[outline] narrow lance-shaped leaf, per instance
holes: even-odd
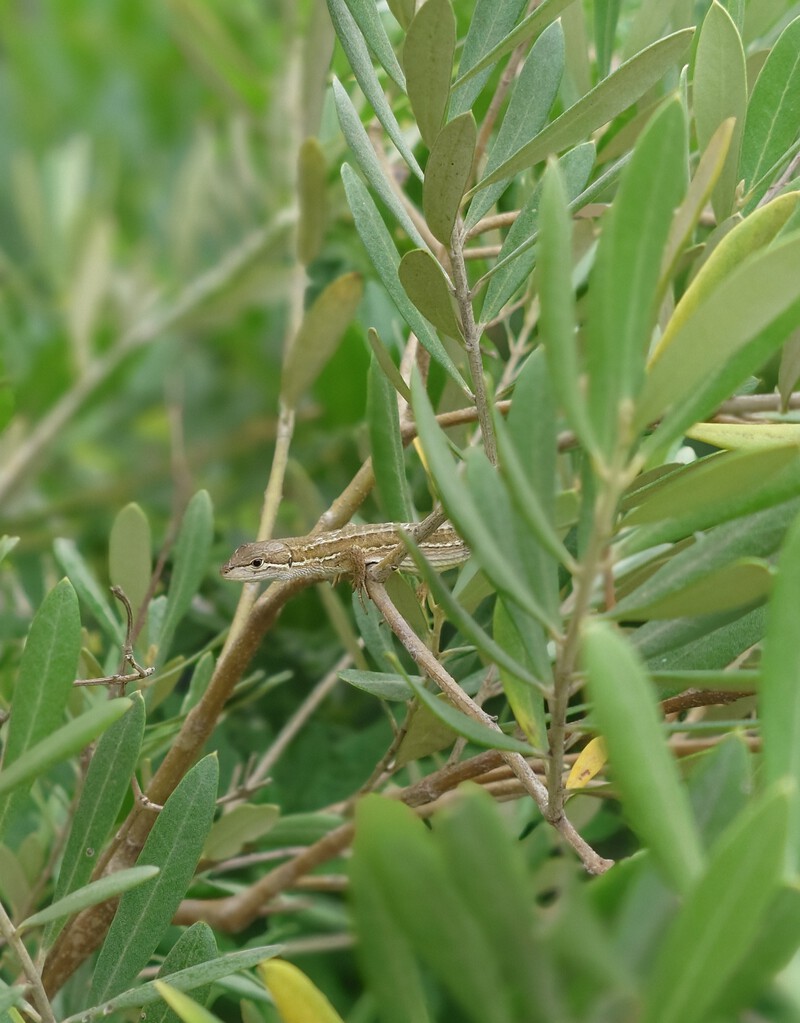
[[[675,411],[666,416],[649,441],[650,445],[668,442],[711,411],[715,397],[711,388],[733,359],[746,345],[786,312],[793,312],[790,321],[782,325],[786,330],[773,339],[776,346],[797,323],[800,311],[792,309],[800,296],[800,237],[795,233],[746,259],[683,323],[671,336],[669,345],[652,365],[637,404],[635,423],[637,430],[662,415],[675,403]],[[759,352],[760,361],[751,366],[740,366],[742,380],[762,362],[765,354]]]
[[[778,889],[784,862],[787,822],[788,787],[786,782],[775,787],[740,813],[718,841],[711,853],[706,871],[687,893],[685,900],[666,932],[648,987],[644,1023],[700,1023],[716,1017],[717,1000],[723,998],[727,982],[746,956],[757,956],[759,950],[753,944],[761,926],[764,913]]]
[[[401,260],[398,272],[400,280],[408,296],[421,313],[435,326],[449,337],[463,339],[463,334],[455,313],[450,286],[439,263],[426,249],[415,249],[405,254]]]
[[[712,204],[719,223],[732,212],[739,175],[739,159],[747,102],[745,58],[740,36],[735,24],[727,10],[715,0],[711,5],[700,29],[695,60],[693,86],[693,105],[699,148],[704,149],[722,122],[731,117],[735,119],[733,134],[721,175],[712,192]]]
[[[428,0],[414,16],[407,33],[403,49],[403,63],[406,76],[408,96],[423,140],[430,150],[444,122],[448,101],[456,39],[456,23],[450,0]]]
[[[251,968],[261,961],[278,954],[284,949],[280,944],[253,948],[231,953],[205,961],[195,960],[195,964],[181,969],[169,975],[170,986],[177,990],[194,990],[202,985],[206,985],[239,971]],[[151,1005],[161,999],[155,985],[160,981],[152,981],[128,990],[120,995],[64,1019],[61,1023],[87,1023],[91,1020],[108,1017],[111,1013],[130,1008]]]
[[[564,68],[564,37],[560,24],[556,22],[545,30],[533,46],[514,84],[514,89],[495,141],[490,150],[483,174],[489,174],[537,134],[543,127],[558,91]],[[495,183],[477,194],[471,203],[466,221],[467,228],[474,226],[493,205],[506,188],[508,181]]]
[[[341,173],[348,202],[359,234],[381,280],[400,313],[426,349],[440,364],[464,392],[468,392],[467,385],[436,334],[406,295],[398,276],[400,257],[391,236],[367,190],[349,165],[344,164]]]
[[[111,608],[110,599],[100,586],[74,542],[65,538],[55,538],[53,545],[55,558],[64,574],[68,577],[80,600],[100,625],[109,641],[117,645],[122,642],[123,634],[121,625]]]
[[[428,465],[440,496],[449,516],[472,548],[473,554],[499,591],[523,608],[551,632],[557,632],[558,626],[552,616],[548,613],[520,575],[514,556],[509,554],[504,544],[513,543],[512,537],[496,537],[484,520],[468,488],[456,472],[444,437],[422,386],[419,375],[415,373],[412,383],[412,399],[419,435]]]
[[[185,929],[166,956],[159,970],[157,979],[163,981],[170,976],[170,986],[173,987],[171,976],[195,965],[212,961],[218,957],[217,945],[212,929],[204,922],[198,922]],[[147,1023],[175,1023],[174,1014],[165,1003],[161,1002],[147,1011]],[[210,983],[193,988],[193,999],[201,1005],[206,1005],[211,989]]]
[[[537,239],[543,180],[541,178],[523,206],[505,238],[496,262],[475,285],[474,290],[478,291],[488,279],[489,283],[481,315],[482,322],[489,322],[499,315],[504,305],[513,295],[516,289],[527,283],[536,262],[535,243]],[[595,149],[593,143],[583,143],[568,152],[557,161],[562,172],[568,201],[567,210],[571,212],[592,201],[592,194],[601,194],[616,178],[623,168],[617,164],[586,188],[595,160]]]
[[[158,868],[153,866],[142,866],[125,869],[101,878],[52,903],[44,909],[28,917],[19,925],[18,930],[38,926],[70,915],[109,899],[114,898],[154,877],[158,874]]]
[[[367,334],[367,339],[373,354],[387,379],[397,393],[406,403],[410,404],[410,389],[394,363],[390,354],[375,328],[369,327]]]
[[[223,1023],[219,1018],[184,992],[173,988],[167,982],[160,980],[155,980],[154,985],[160,996],[174,1012],[183,1023]]]
[[[449,246],[461,202],[471,173],[477,136],[476,122],[472,114],[468,112],[448,122],[438,135],[429,156],[423,186],[423,211],[430,230],[439,241]]]
[[[543,130],[531,141],[471,190],[468,196],[494,182],[516,175],[519,171],[535,165],[551,154],[571,147],[631,105],[660,80],[667,71],[684,55],[691,41],[693,30],[687,29],[661,39],[622,65]]]
[[[97,962],[93,978],[91,995],[92,1001],[103,1001],[124,990],[148,962],[189,886],[213,818],[217,790],[218,762],[215,756],[207,756],[193,767],[175,789],[160,812],[140,854],[138,864],[152,864],[160,868],[159,877],[123,896]]]
[[[787,868],[793,875],[800,863],[800,687],[796,684],[800,667],[800,646],[796,641],[796,618],[800,588],[800,519],[797,519],[788,534],[779,563],[777,576],[768,611],[766,636],[764,642],[759,713],[763,746],[762,758],[766,782],[775,782],[783,778],[794,779],[795,786],[791,794],[788,813]]]
[[[721,124],[709,141],[699,160],[697,168],[690,182],[685,196],[674,216],[662,261],[661,276],[658,291],[659,297],[665,293],[677,262],[696,225],[722,170],[731,141],[735,122],[729,118]]]
[[[380,122],[413,173],[419,178],[423,177],[421,169],[404,137],[401,129],[384,94],[374,70],[370,56],[359,27],[343,0],[327,0],[328,7],[335,30],[362,91],[372,106]]]
[[[585,628],[583,640],[583,658],[598,728],[606,741],[615,781],[631,824],[647,846],[672,888],[685,894],[702,869],[703,854],[687,798],[672,755],[667,747],[654,696],[642,665],[628,644],[607,624],[595,621]]]
[[[281,960],[273,960],[260,966],[259,971],[265,985],[269,991],[282,1019],[287,1023],[301,1023],[306,1020],[316,1023],[344,1023],[340,1015],[336,1012],[328,999],[299,968],[288,962]]]
[[[125,506],[114,519],[109,539],[109,574],[112,584],[121,587],[130,601],[135,616],[137,615],[149,588],[152,570],[151,561],[151,531],[147,517],[138,504],[132,502]]]
[[[163,665],[166,660],[177,626],[188,610],[207,570],[213,530],[213,512],[210,498],[207,491],[201,490],[194,495],[186,508],[175,547],[173,571],[167,596],[167,602],[159,640],[158,664]]]
[[[310,137],[304,140],[298,153],[297,168],[297,189],[299,210],[297,232],[297,253],[299,261],[305,265],[313,261],[318,254],[324,237],[326,220],[326,179],[327,167],[322,147],[316,138]]]
[[[406,478],[396,392],[373,357],[370,366],[367,396],[367,413],[372,461],[378,493],[384,513],[392,521],[409,521],[411,517],[411,506]]]
[[[655,300],[664,247],[673,215],[685,189],[687,161],[686,132],[682,105],[676,97],[663,106],[637,142],[632,159],[621,179],[619,190],[602,232],[590,285],[586,351],[589,380],[589,408],[593,431],[606,458],[610,458],[617,439],[622,403],[636,397],[643,380],[646,354],[656,314]]]
[[[538,277],[540,300],[540,336],[543,343],[555,392],[571,427],[588,451],[596,450],[596,443],[579,383],[580,373],[576,336],[576,320],[574,290],[572,283],[572,223],[567,211],[567,198],[562,175],[557,163],[550,163],[545,174],[540,211],[541,233],[538,258]]]
[[[742,142],[740,174],[744,179],[746,189],[752,189],[773,165],[789,152],[800,131],[800,16],[786,27],[770,51],[757,79],[749,101]],[[751,205],[759,201],[767,187],[767,181],[749,196]]]
[[[66,724],[49,733],[17,757],[0,772],[0,795],[5,796],[14,790],[30,784],[54,765],[78,753],[130,708],[131,701],[126,698],[120,698],[93,707]]]
[[[59,899],[86,883],[91,875],[97,854],[102,847],[115,821],[123,800],[130,788],[130,783],[138,758],[145,726],[145,708],[142,694],[136,693],[130,699],[131,707],[103,733],[92,758],[72,821],[54,892],[54,899]],[[51,944],[56,932],[54,927],[47,932],[45,944]]]
[[[46,597],[33,619],[22,655],[12,694],[13,713],[9,722],[0,783],[7,794],[14,786],[12,771],[26,753],[32,754],[34,772],[27,776],[29,781],[47,767],[36,768],[42,742],[54,733],[61,722],[75,676],[80,647],[80,621],[77,598],[71,583],[65,579],[55,586]],[[12,799],[0,798],[0,837],[8,825],[15,805],[19,806],[24,795],[20,793]],[[17,766],[17,773],[25,773]]]
[[[485,748],[497,749],[530,755],[535,752],[530,745],[472,718],[445,699],[441,699],[429,691],[409,675],[407,681],[414,691],[416,696],[428,710],[454,732],[476,745]]]
[[[299,399],[314,382],[339,345],[345,332],[352,322],[363,295],[363,283],[360,273],[346,273],[327,285],[304,315],[301,324],[289,350],[283,369],[281,385],[281,398],[288,407],[295,407]]]
[[[398,62],[390,41],[383,26],[377,7],[372,0],[345,0],[352,15],[359,27],[370,49],[391,78],[401,89],[405,90],[405,81],[402,70]]]
[[[370,185],[416,246],[424,248],[425,244],[417,228],[391,185],[387,180],[368,135],[346,91],[335,76],[332,82],[333,96],[340,125],[347,141],[356,158],[358,164]]]
[[[470,108],[488,77],[489,69],[503,57],[520,45],[534,38],[556,19],[564,8],[574,0],[544,0],[513,29],[501,31],[501,22],[492,20],[498,14],[511,18],[509,26],[513,23],[524,5],[520,3],[516,11],[511,4],[498,4],[493,0],[482,0],[476,7],[476,16],[472,19],[468,35],[471,46],[465,45],[458,76],[453,86],[455,114]],[[486,32],[477,13],[482,13],[497,31]],[[470,82],[469,88],[464,87]]]

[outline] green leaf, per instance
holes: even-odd
[[[525,684],[541,690],[545,689],[546,682],[531,672],[520,662],[512,657],[503,646],[490,637],[466,611],[447,588],[439,575],[427,562],[419,549],[407,536],[405,542],[421,576],[424,580],[433,598],[444,610],[449,620],[467,640],[474,644],[477,650],[482,653],[487,660],[512,673]]]
[[[483,174],[489,174],[538,133],[543,127],[557,94],[564,68],[564,39],[560,24],[556,22],[545,30],[533,46],[514,84],[514,89],[495,141],[490,150]],[[508,185],[508,180],[494,184],[476,195],[472,202],[465,222],[468,229],[476,225],[484,214],[492,207]]]
[[[526,737],[533,747],[539,749],[547,749],[547,738],[542,693],[505,666],[497,665],[505,694],[515,718]],[[495,640],[504,650],[519,662],[524,664],[529,661],[527,647],[522,638],[502,600],[496,600],[493,619],[493,632]],[[526,663],[530,672],[535,666],[531,663]]]
[[[788,834],[789,870],[795,873],[800,862],[800,790],[796,787],[800,779],[800,688],[797,684],[797,673],[800,668],[800,648],[796,641],[796,615],[800,593],[800,519],[797,519],[788,533],[780,559],[772,597],[769,605],[762,661],[762,684],[760,694],[760,714],[763,749],[762,755],[765,781],[769,783],[788,777],[796,782],[789,804]]]
[[[742,141],[740,175],[744,178],[746,189],[752,189],[764,176],[793,146],[800,130],[800,16],[787,26],[769,52],[753,89],[748,106]],[[761,199],[768,186],[768,181],[764,180],[762,185],[748,197],[752,205]]]
[[[135,618],[141,608],[150,585],[152,569],[151,560],[151,534],[149,522],[146,515],[137,503],[131,502],[120,511],[114,520],[109,539],[109,574],[112,584],[122,588],[131,604]],[[118,632],[120,628],[114,617],[114,623]]]
[[[663,296],[676,267],[716,183],[722,170],[731,142],[735,124],[734,119],[728,119],[719,126],[703,151],[684,198],[674,216],[662,261],[661,276],[658,291],[659,297]]]
[[[173,570],[167,597],[167,602],[158,643],[158,665],[163,666],[169,653],[177,626],[188,610],[207,571],[213,531],[213,510],[208,491],[200,490],[192,497],[184,514],[174,551]]]
[[[554,488],[546,491],[533,485],[523,466],[520,454],[511,441],[507,426],[498,418],[496,425],[496,432],[500,457],[500,469],[515,508],[525,522],[532,537],[536,539],[546,552],[565,565],[570,565],[572,560],[554,527],[553,520],[553,507],[546,508],[543,503],[548,497],[552,497]],[[532,447],[528,450],[537,450]]]
[[[470,905],[455,885],[441,845],[409,808],[395,801],[371,795],[358,802],[356,809],[356,837],[353,854],[371,878],[373,887],[384,899],[389,912],[413,949],[445,986],[467,1019],[510,1020],[497,950],[493,949]]]
[[[698,143],[702,151],[724,120],[733,117],[735,121],[732,138],[720,177],[712,192],[712,204],[718,222],[723,221],[733,210],[737,185],[740,178],[739,163],[742,135],[747,107],[747,89],[745,59],[741,39],[733,19],[723,6],[714,0],[700,28],[695,59],[693,82],[693,105]]]
[[[746,451],[714,455],[691,464],[672,474],[622,520],[621,527],[643,527],[632,531],[621,541],[620,550],[628,554],[665,542],[674,541],[723,522],[759,511],[787,500],[800,493],[800,453],[795,445],[762,451]]]
[[[222,815],[212,826],[203,849],[203,858],[218,861],[238,855],[246,845],[260,838],[270,830],[280,815],[280,807],[269,804],[242,804],[232,808],[229,812]]]
[[[438,135],[429,155],[423,186],[423,211],[430,230],[437,239],[449,247],[461,202],[471,173],[477,136],[477,129],[474,117],[468,112],[453,119],[444,126]]]
[[[210,927],[204,922],[198,922],[185,929],[166,956],[159,970],[157,980],[163,980],[168,977],[172,986],[171,976],[190,967],[215,960],[218,955],[216,940]],[[147,1023],[178,1023],[179,1017],[163,1001],[147,1011]],[[211,992],[211,984],[194,987],[194,1000],[204,1006]]]
[[[92,614],[112,644],[121,645],[124,635],[123,628],[111,608],[105,592],[99,587],[91,571],[73,541],[63,538],[55,538],[53,545],[54,555],[61,569],[68,577],[80,599]]]
[[[281,399],[288,407],[295,408],[300,398],[313,384],[324,367],[337,349],[361,302],[363,291],[363,280],[359,273],[347,273],[337,278],[324,288],[304,315],[297,333],[289,349],[283,368],[281,384]]]
[[[386,378],[400,397],[408,404],[410,404],[410,389],[395,365],[387,348],[383,343],[376,329],[371,327],[367,330],[367,337],[372,353]]]
[[[444,435],[436,420],[417,373],[412,382],[412,400],[420,440],[431,474],[448,515],[469,545],[476,559],[498,590],[523,608],[552,632],[559,631],[555,621],[520,576],[517,553],[514,544],[514,537],[497,535],[484,520],[468,488],[455,469]]]
[[[386,1023],[407,1023],[411,1020],[421,1023],[431,1023],[419,968],[410,942],[391,913],[386,894],[370,866],[360,854],[360,838],[357,834],[354,854],[348,864],[348,874],[352,899],[352,910],[357,937],[356,948],[362,971],[370,992],[380,1010],[380,1019]]]
[[[717,1003],[721,1019],[734,1019],[756,1001],[794,957],[800,944],[800,889],[795,882],[780,886],[766,910],[762,913],[757,933],[751,944],[754,953],[743,957],[727,980],[725,990],[720,996]]]
[[[714,406],[709,404],[715,379],[723,374],[731,360],[752,340],[792,307],[800,294],[800,236],[793,234],[772,244],[769,248],[741,256],[741,261],[719,282],[698,276],[677,307],[650,362],[647,378],[637,403],[634,428],[640,430],[676,405],[652,436],[645,448],[669,443],[693,423],[703,418]],[[704,270],[716,271],[711,262],[730,239],[726,252],[739,249],[733,236],[761,213],[772,212],[765,206],[728,235],[705,266]],[[796,204],[796,195],[783,197]],[[744,380],[747,371],[741,366]]]
[[[28,917],[19,924],[18,931],[32,927],[39,926],[68,916],[117,896],[157,876],[159,869],[153,866],[139,866],[121,870],[92,882],[62,898],[53,902],[50,906]]]
[[[765,599],[772,587],[772,575],[768,564],[758,559],[741,559],[712,570],[700,578],[694,579],[653,601],[646,600],[639,591],[635,591],[616,605],[610,613],[611,617],[622,620],[641,620],[710,614],[752,604]]]
[[[450,0],[428,0],[417,12],[409,26],[403,48],[403,65],[405,69],[408,97],[424,143],[431,149],[444,122],[449,95],[456,36],[456,22]]]
[[[413,698],[415,694],[406,680],[408,676],[404,674],[368,671],[353,669],[345,669],[338,673],[341,679],[361,690],[384,700],[405,702]],[[424,681],[421,676],[417,678],[420,683]]]
[[[492,183],[515,175],[520,171],[541,162],[549,155],[570,148],[630,106],[662,78],[665,73],[684,55],[691,41],[693,30],[686,29],[658,41],[626,62],[552,122],[529,143],[522,148],[470,191],[468,196]]]
[[[50,769],[55,764],[79,752],[121,716],[131,705],[131,699],[119,698],[93,707],[65,725],[50,732],[33,745],[29,746],[9,763],[7,757],[0,775],[0,796],[6,796],[15,789],[27,785]]]
[[[378,275],[401,315],[414,332],[423,346],[446,371],[463,391],[468,391],[467,386],[438,337],[407,296],[399,280],[398,269],[400,258],[391,236],[367,190],[348,165],[344,163],[341,173],[348,202],[353,215],[356,227]]]
[[[348,8],[359,27],[367,44],[384,69],[401,90],[405,90],[405,83],[404,76],[373,0],[345,0]]]
[[[327,168],[325,156],[319,141],[310,136],[303,141],[298,152],[297,166],[298,219],[296,244],[298,260],[305,265],[313,261],[319,253],[325,233],[327,210],[326,188]]]
[[[663,252],[675,208],[683,196],[687,175],[686,128],[682,106],[677,97],[668,101],[651,121],[637,143],[631,161],[623,173],[618,192],[603,229],[590,281],[586,357],[589,380],[589,410],[594,434],[606,458],[610,458],[616,443],[623,405],[638,394],[644,378],[645,360],[657,312],[656,299]]]
[[[673,756],[667,747],[655,697],[642,664],[629,645],[606,623],[594,621],[585,626],[583,640],[583,659],[599,732],[605,737],[614,779],[631,825],[650,850],[666,880],[678,892],[685,893],[703,868],[703,855],[699,838]]]
[[[510,3],[499,4],[494,0],[479,0],[468,33],[469,46],[465,43],[460,66],[460,73],[453,86],[452,113],[460,113],[470,108],[488,78],[491,66],[520,45],[534,38],[556,19],[564,8],[573,0],[544,0],[512,30],[508,31],[515,21],[524,4],[519,2],[517,9]],[[470,82],[470,88],[464,88]]]
[[[410,147],[406,142],[401,129],[383,92],[374,69],[364,39],[358,26],[343,0],[327,0],[327,4],[336,33],[359,85],[365,96],[372,106],[378,119],[410,169],[421,180],[423,175]]]
[[[212,983],[235,972],[251,968],[260,962],[282,952],[283,945],[271,945],[247,949],[202,962],[169,974],[169,984],[173,989],[187,991]],[[114,998],[64,1019],[61,1023],[87,1023],[93,1019],[107,1017],[114,1012],[152,1004],[159,1001],[161,997],[155,985],[160,981],[153,981],[133,988]]]
[[[651,677],[655,685],[660,689],[669,689],[679,691],[689,688],[719,690],[736,692],[759,689],[761,682],[761,671],[755,670],[739,669],[735,671],[725,669],[717,670],[651,671]]]
[[[408,296],[420,312],[436,327],[449,337],[463,340],[463,333],[455,312],[450,286],[439,263],[426,249],[415,249],[408,252],[402,257],[398,270],[400,280]]]
[[[462,786],[462,797],[436,816],[436,830],[444,861],[449,864],[450,878],[471,911],[490,946],[498,952],[497,961],[504,978],[503,991],[513,1009],[510,1018],[521,1021],[555,1019],[554,1005],[547,991],[551,971],[544,952],[534,935],[534,918],[529,897],[532,879],[523,853],[524,845],[511,839],[505,828],[500,809],[491,797],[476,784]]]
[[[95,749],[72,821],[53,897],[58,900],[85,884],[91,875],[98,853],[103,847],[130,787],[130,781],[137,763],[145,726],[145,706],[141,693],[135,693],[130,699],[130,708],[105,731]],[[44,944],[51,945],[58,929],[49,929]]]
[[[189,771],[175,789],[158,816],[137,861],[139,865],[150,863],[160,868],[160,875],[151,882],[126,894],[122,899],[98,958],[93,977],[91,999],[98,1002],[112,997],[126,988],[148,962],[189,886],[213,818],[217,792],[218,762],[214,755],[204,758]]]
[[[615,36],[621,5],[621,0],[596,0],[594,14],[594,30],[595,46],[597,53],[597,66],[600,77],[604,77],[609,73],[614,47]]]
[[[760,799],[740,813],[716,844],[710,855],[707,868],[686,893],[685,901],[666,933],[647,991],[644,1023],[697,1023],[714,1018],[717,1001],[723,997],[728,980],[735,975],[740,961],[759,951],[753,946],[765,911],[778,889],[785,855],[788,797],[786,785],[774,787]]]
[[[503,306],[521,285],[527,283],[537,258],[533,245],[537,239],[543,183],[540,179],[505,237],[496,264],[482,277],[481,282],[489,281],[486,297],[481,313],[482,322],[488,322],[498,316]],[[594,164],[595,146],[589,142],[580,145],[566,153],[557,163],[563,175],[569,213],[579,208],[592,198],[583,191]],[[563,267],[567,279],[571,279],[572,267],[572,254],[570,248],[570,259]],[[608,179],[603,185],[593,184],[589,190],[594,191],[595,187],[606,188]],[[567,220],[571,237],[571,221]],[[612,176],[620,171],[618,166]]]
[[[420,683],[408,676],[407,680],[419,700],[431,713],[455,733],[462,736],[475,745],[485,748],[502,750],[530,755],[535,752],[529,744],[508,735],[468,716],[449,702],[446,697],[442,698],[430,692]]]
[[[340,125],[362,171],[371,186],[415,245],[424,248],[425,244],[417,228],[386,177],[376,155],[375,150],[346,91],[335,76],[332,82],[333,96]]]
[[[647,660],[650,667],[658,670],[719,669],[731,664],[738,656],[763,639],[766,607],[762,605],[744,614],[729,613],[712,617],[710,622],[706,619],[685,619],[658,621],[646,624],[637,630],[632,644]]]
[[[372,463],[378,496],[387,519],[391,521],[406,522],[413,518],[406,476],[397,397],[395,390],[373,357],[370,365],[367,392],[367,413]]]
[[[781,544],[789,522],[793,520],[797,502],[789,501],[741,519],[721,524],[705,532],[698,532],[693,543],[686,546],[677,553],[672,553],[668,561],[629,596],[622,599],[614,609],[615,615],[621,607],[624,614],[627,603],[645,606],[653,604],[688,586],[699,582],[706,576],[732,564],[739,559],[758,558],[769,558]]]
[[[13,710],[8,726],[0,785],[0,792],[6,795],[0,802],[0,837],[4,831],[14,810],[27,796],[21,792],[11,800],[7,795],[14,787],[39,775],[56,761],[50,760],[45,763],[46,755],[42,745],[56,730],[61,722],[75,676],[80,647],[80,621],[77,598],[71,583],[65,579],[56,585],[45,598],[33,619],[21,658],[11,698]]]
[[[563,176],[558,163],[551,163],[546,171],[542,188],[541,209],[541,236],[539,247],[540,336],[543,344],[554,389],[570,425],[588,451],[595,451],[596,443],[590,423],[579,379],[580,374],[576,335],[576,320],[574,291],[572,283],[572,223],[567,211],[567,195]]]

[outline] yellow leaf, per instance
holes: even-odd
[[[588,783],[605,765],[607,761],[607,753],[605,743],[602,737],[594,737],[580,753],[571,770],[565,788],[574,790],[585,787]]]
[[[265,985],[269,991],[283,1023],[343,1023],[342,1019],[325,996],[309,979],[306,975],[291,963],[277,959],[260,963],[257,968]]]
[[[726,450],[763,450],[792,445],[800,445],[800,424],[792,423],[738,424],[707,423],[698,423],[686,432],[688,437]]]

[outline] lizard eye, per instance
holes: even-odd
[[[250,566],[254,569],[259,569],[264,563],[262,558],[255,558],[251,561]]]

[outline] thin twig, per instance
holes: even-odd
[[[17,930],[6,912],[5,908],[0,901],[0,932],[14,952],[18,960],[31,991],[32,1000],[40,1015],[42,1023],[55,1023],[55,1016],[38,971],[29,954]]]
[[[456,300],[460,314],[465,346],[469,363],[476,409],[486,455],[492,465],[497,465],[497,452],[496,443],[485,382],[480,344],[480,332],[475,321],[467,273],[464,258],[462,229],[458,225],[454,231],[450,252],[453,282]]]
[[[436,659],[396,609],[383,584],[373,579],[368,575],[366,585],[369,595],[394,633],[423,672],[434,681],[456,707],[475,720],[496,731],[500,731],[496,721],[474,703]],[[561,810],[559,815],[548,814],[548,790],[521,754],[501,751],[500,756],[520,781],[549,821],[575,850],[590,873],[597,874],[604,872],[612,865],[612,861],[600,857],[579,835]]]

